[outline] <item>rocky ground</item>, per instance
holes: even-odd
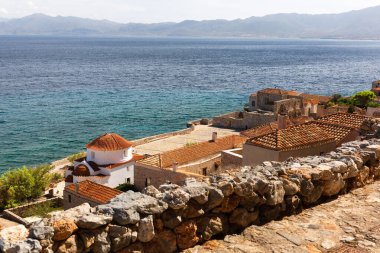
[[[239,235],[226,236],[223,240],[215,240],[209,241],[204,244],[185,251],[187,253],[226,252],[245,252],[249,253],[260,252],[332,252],[340,253],[380,252],[380,181],[362,188],[357,189],[349,193],[327,203],[310,208],[297,215],[286,217],[279,221],[274,221],[262,226],[251,226],[247,228]]]

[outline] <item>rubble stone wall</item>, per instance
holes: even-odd
[[[367,141],[345,143],[336,150],[322,156],[313,156],[288,160],[284,162],[267,162],[255,167],[243,167],[241,171],[233,174],[222,174],[210,177],[206,183],[188,178],[183,186],[172,184],[160,185],[157,190],[153,185],[144,189],[143,193],[128,192],[115,197],[110,203],[92,208],[87,204],[62,212],[55,213],[49,218],[36,222],[29,229],[17,227],[17,235],[9,230],[3,230],[0,234],[0,252],[130,252],[135,251],[148,252],[174,252],[186,249],[202,243],[214,237],[237,232],[252,224],[262,224],[285,215],[296,213],[309,206],[323,202],[334,196],[345,193],[354,188],[361,187],[380,178],[380,140],[374,139]]]

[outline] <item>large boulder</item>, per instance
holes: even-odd
[[[175,209],[181,209],[186,207],[187,203],[190,199],[190,194],[185,191],[178,186],[174,185],[170,185],[170,187],[164,187],[167,185],[163,185],[159,187],[161,191],[163,191],[162,197],[162,201],[168,204],[170,208]]]
[[[232,213],[229,219],[230,223],[233,224],[239,225],[241,227],[246,227],[251,224],[257,220],[259,215],[259,211],[257,210],[253,212],[249,212],[244,208],[236,208]]]
[[[106,225],[112,221],[112,216],[105,215],[99,214],[87,213],[89,214],[86,214],[77,220],[76,224],[79,228],[86,229],[95,229],[102,226]]]
[[[23,225],[19,225],[11,227],[10,227],[0,230],[0,252],[18,252],[14,250],[20,242],[22,242],[26,241],[28,236],[29,232]]]
[[[163,230],[156,234],[156,236],[149,242],[144,245],[144,253],[172,253],[177,251],[176,235],[170,230]]]
[[[208,211],[218,206],[223,202],[224,196],[221,190],[214,187],[209,187],[208,189],[209,193],[208,195],[208,199],[207,203],[204,204],[204,210],[207,211]]]
[[[54,231],[53,227],[45,225],[45,221],[43,220],[39,220],[41,221],[34,222],[31,226],[29,230],[29,237],[34,239],[41,240],[47,240],[51,239],[54,235]]]
[[[282,181],[273,181],[269,184],[268,189],[269,189],[265,195],[266,199],[266,204],[269,205],[276,205],[282,203],[284,199],[285,193],[284,187],[283,186]]]
[[[283,186],[285,193],[285,195],[290,196],[288,195],[293,195],[297,194],[300,190],[300,186],[299,181],[291,180],[286,178],[282,178]]]
[[[333,180],[327,181],[324,182],[323,186],[323,190],[322,195],[325,196],[333,196],[338,194],[345,186],[345,182],[343,179],[341,174],[339,173],[338,173]]]
[[[177,226],[182,222],[182,218],[178,213],[171,209],[170,209],[166,211],[162,214],[162,220],[164,224],[164,226],[168,228],[173,229]]]
[[[63,219],[63,220],[54,221],[52,225],[54,230],[54,235],[52,239],[55,241],[60,241],[65,240],[71,236],[72,234],[78,230],[78,228],[74,221],[72,220]]]
[[[189,194],[191,199],[193,199],[199,203],[200,204],[204,204],[208,201],[208,197],[209,191],[208,192],[209,185],[206,183],[197,181],[193,178],[190,178],[186,179],[186,180],[184,188],[183,186],[184,191],[188,193]]]
[[[87,203],[83,203],[85,204],[82,204],[73,208],[63,211],[59,211],[53,212],[48,214],[49,221],[52,223],[55,221],[62,220],[72,220],[75,222],[81,217],[86,214],[91,212],[91,206]]]
[[[84,247],[83,243],[77,235],[71,235],[67,240],[57,243],[54,247],[54,252],[57,253],[80,253],[84,252]]]
[[[132,230],[129,228],[123,226],[111,225],[109,227],[109,236],[111,240],[111,246],[113,250],[113,251],[117,251],[130,245],[130,244],[132,240]]]
[[[138,192],[128,191],[117,196],[110,201],[109,205],[112,207],[113,204],[120,205],[118,204],[123,204],[126,209],[133,209],[144,215],[156,214],[160,214],[168,208],[167,204],[155,198]]]
[[[228,229],[226,227],[228,223],[221,217],[217,216],[212,216],[210,217],[202,217],[197,220],[197,232],[200,236],[200,240],[203,241],[211,240],[212,236],[222,233]]]
[[[199,240],[199,238],[196,233],[197,231],[197,226],[195,221],[193,220],[189,220],[185,222],[184,222],[178,226],[174,229],[176,236],[177,240],[177,244],[180,250],[184,250],[185,249],[190,248],[197,244]]]
[[[153,216],[151,215],[148,216],[140,220],[138,228],[138,237],[139,241],[144,242],[148,242],[152,240],[155,235],[153,220]]]

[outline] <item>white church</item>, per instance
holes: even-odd
[[[94,140],[86,145],[87,151],[85,157],[78,159],[74,161],[74,166],[66,170],[65,177],[66,186],[74,183],[78,183],[87,180],[113,188],[125,183],[134,184],[134,166],[136,161],[144,158],[144,156],[133,153],[133,143],[114,133],[107,133],[98,137]]]

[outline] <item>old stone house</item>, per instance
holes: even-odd
[[[198,143],[187,146],[181,148],[150,156],[137,162],[136,164],[135,177],[135,185],[139,190],[149,185],[157,186],[166,182],[169,181],[173,183],[182,184],[186,177],[204,177],[219,171],[221,160],[221,151],[241,147],[247,138],[236,135],[232,135],[224,137],[217,138],[215,132],[212,140]]]
[[[86,145],[87,149],[86,156],[74,161],[74,165],[65,171],[65,181],[67,185],[87,180],[110,187],[115,187],[124,183],[134,184],[134,165],[137,160],[144,158],[143,156],[133,153],[132,143],[128,141],[119,135],[114,133],[107,133],[98,137],[94,140]]]
[[[63,193],[63,202],[65,210],[80,205],[84,203],[89,203],[93,207],[101,204],[105,204],[118,195],[122,193],[121,191],[87,180],[66,186]]]
[[[363,115],[339,113],[323,117],[318,120],[283,128],[282,129],[276,128],[270,131],[270,126],[265,126],[252,133],[251,138],[244,144],[243,149],[242,161],[243,165],[254,165],[259,164],[265,161],[283,161],[290,157],[300,157],[312,155],[319,155],[333,150],[343,143],[356,140],[360,134],[361,128],[367,118]]]

